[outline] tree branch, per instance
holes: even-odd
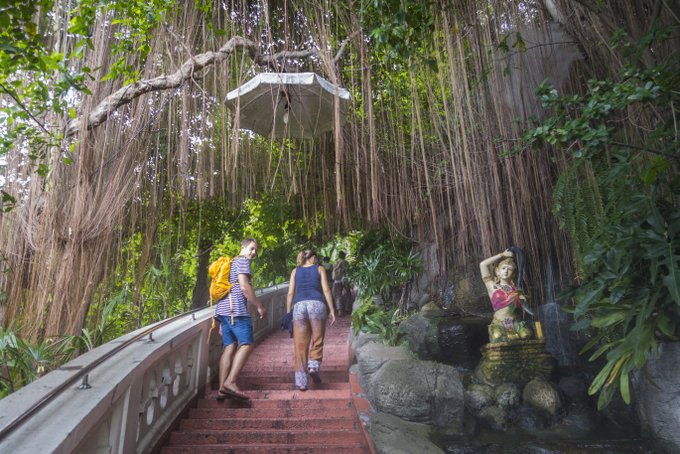
[[[231,39],[216,52],[212,51],[197,55],[184,62],[176,72],[170,75],[165,75],[150,79],[138,81],[125,86],[103,99],[89,114],[83,126],[84,119],[80,117],[70,121],[63,136],[68,137],[75,135],[84,125],[87,130],[92,130],[106,121],[110,114],[121,106],[144,94],[149,92],[176,88],[205,67],[219,62],[225,59],[238,48],[248,51],[253,59],[257,60],[257,46],[253,42],[240,37],[235,37]]]
[[[631,149],[637,150],[654,154],[667,157],[674,159],[680,159],[680,155],[674,154],[669,152],[658,150],[653,149],[615,141],[608,142],[613,145]]]
[[[37,119],[32,113],[23,103],[19,98],[11,89],[7,88],[4,84],[0,83],[0,89],[12,98],[15,102],[42,130],[44,132],[48,135],[50,135],[50,133],[42,122]]]
[[[333,60],[334,63],[337,63],[341,57],[345,50],[346,46],[350,40],[359,34],[359,31],[356,31],[351,34],[344,40],[341,43],[340,47]]]
[[[103,99],[96,107],[92,109],[86,119],[79,117],[69,122],[64,133],[65,138],[76,135],[80,129],[84,127],[88,130],[92,130],[104,123],[115,110],[142,95],[150,92],[177,88],[205,68],[223,61],[231,54],[239,49],[245,50],[256,64],[277,68],[277,62],[282,59],[291,58],[305,58],[317,54],[318,50],[285,51],[269,55],[262,55],[258,53],[257,43],[238,36],[232,38],[218,50],[200,54],[190,58],[181,65],[179,70],[172,74],[159,76],[151,79],[141,80],[125,86]],[[344,41],[336,60],[341,55],[345,47]]]

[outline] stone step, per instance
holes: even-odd
[[[311,418],[318,417],[322,414],[320,409],[314,405],[298,408],[278,408],[274,407],[266,408],[259,407],[251,408],[193,408],[189,410],[188,417],[191,419],[209,419],[242,418]],[[327,414],[331,414],[335,417],[356,417],[356,412],[354,408],[348,406],[340,408],[326,409]]]
[[[285,364],[293,364],[295,357],[293,348],[282,350],[264,350],[263,346],[257,346],[255,350],[249,357],[248,361],[244,367],[244,369],[256,367],[264,365],[267,366],[279,366]],[[346,349],[337,352],[324,348],[324,356],[322,360],[323,364],[332,364],[339,365],[348,363],[348,354]],[[272,355],[276,355],[276,361],[272,361]],[[263,348],[261,351],[257,351],[257,348]]]
[[[276,373],[258,373],[250,374],[242,373],[240,376],[238,381],[241,387],[248,388],[254,383],[261,384],[268,384],[285,383],[292,384],[294,381],[294,374],[291,368],[289,371]],[[323,364],[320,371],[320,376],[324,382],[347,382],[347,370],[330,370]]]
[[[348,344],[346,336],[341,339],[335,339],[332,337],[326,337],[324,343],[324,354],[335,354],[348,350]],[[263,351],[294,351],[293,339],[284,339],[279,344],[267,343],[263,342],[255,346],[263,348],[259,351],[253,351],[252,354],[257,354]]]
[[[195,419],[184,419],[180,424],[180,431],[230,430],[281,430],[290,431],[294,430],[299,431],[306,430],[310,428],[327,430],[358,431],[356,418],[352,415],[342,416],[335,414],[331,417],[306,417],[284,418],[279,417],[267,418],[263,417],[259,418],[243,418],[233,417],[217,419],[209,419],[205,418]]]
[[[310,383],[310,388],[306,391],[269,390],[253,391],[249,391],[246,393],[254,399],[269,399],[273,400],[282,399],[335,399],[344,398],[349,400],[351,397],[349,383],[343,384],[336,389],[323,389],[323,384],[316,388],[317,385]]]
[[[316,444],[323,445],[327,444],[362,443],[363,435],[360,431],[312,429],[314,430],[214,430],[175,431],[169,436],[168,444],[172,446],[178,445],[193,446],[198,446],[206,444],[287,444],[296,445],[301,444],[312,445]]]
[[[295,391],[295,387],[293,377],[289,381],[277,383],[270,383],[259,381],[252,381],[247,383],[248,391]],[[315,390],[341,390],[347,388],[347,382],[332,382],[325,380],[319,384],[310,383],[310,387],[313,386]]]
[[[294,368],[292,362],[291,364],[275,367],[268,367],[252,368],[242,371],[237,381],[245,383],[250,379],[256,378],[270,378],[274,381],[281,381],[286,379],[294,374]],[[337,366],[326,364],[321,364],[320,373],[341,374],[348,374],[348,368],[346,364]]]
[[[251,370],[294,370],[294,358],[291,354],[290,357],[283,358],[275,363],[273,363],[269,360],[265,358],[254,357],[249,358],[249,362],[252,358],[252,363],[248,362],[244,367],[242,372],[246,373]],[[348,362],[347,360],[343,360],[336,358],[324,358],[321,366],[330,369],[342,370]]]
[[[242,389],[241,393],[247,396],[252,400],[261,399],[270,399],[274,400],[281,399],[334,399],[343,398],[348,399],[351,397],[349,383],[342,384],[338,384],[337,389],[323,389],[323,384],[319,385],[319,389],[314,387],[318,386],[310,383],[310,387],[307,391],[293,390],[252,390]],[[215,398],[217,391],[212,391],[205,397]]]
[[[246,453],[289,454],[299,453],[312,454],[322,453],[325,454],[364,454],[369,452],[365,444],[359,443],[323,444],[317,444],[311,445],[301,444],[293,446],[287,443],[282,444],[232,444],[228,445],[214,444],[206,444],[199,446],[165,446],[160,452],[160,454],[223,454]]]
[[[226,400],[222,402],[211,399],[199,399],[196,406],[197,409],[204,408],[216,408],[220,409],[231,408],[275,408],[290,409],[314,407],[320,411],[333,410],[344,408],[353,408],[353,403],[344,398],[336,399],[322,399],[309,397],[309,399],[294,399],[282,400],[260,399],[252,400],[249,402],[240,403],[236,401]]]
[[[294,373],[293,364],[277,368],[265,368],[244,370],[239,376],[238,381],[240,387],[245,387],[249,380],[256,380],[267,379],[273,382],[283,382],[291,379]],[[340,367],[336,367],[322,364],[320,370],[320,374],[329,374],[333,377],[347,375],[349,370],[346,366]],[[217,386],[217,379],[212,383]]]

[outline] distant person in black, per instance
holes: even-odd
[[[341,316],[346,313],[351,313],[351,295],[347,273],[348,265],[345,259],[346,255],[344,251],[340,251],[338,255],[340,257],[333,266],[332,275],[333,282],[332,289],[333,302],[338,316]]]
[[[325,268],[326,272],[326,275],[329,288],[332,288],[333,281],[332,278],[332,265],[330,262],[330,257],[328,256],[324,256],[321,265]]]

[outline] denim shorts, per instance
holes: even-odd
[[[231,317],[227,316],[217,316],[218,319],[221,324],[222,329],[223,345],[228,346],[236,342],[240,345],[244,345],[253,344],[253,329],[251,317],[234,317],[234,325],[231,324]]]

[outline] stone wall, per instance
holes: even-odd
[[[430,361],[420,361],[404,346],[385,346],[376,336],[361,333],[352,339],[351,348],[356,363],[352,367],[352,372],[356,374],[363,389],[376,412],[362,416],[378,453],[403,453],[412,452],[435,453],[443,452],[428,439],[429,430],[436,428],[451,433],[462,433],[464,429],[464,388],[459,372],[451,366]]]
[[[643,434],[656,440],[662,449],[669,453],[676,453],[680,451],[680,341],[661,345],[659,358],[650,358],[645,368],[637,373],[633,381],[635,406],[643,430]]]

